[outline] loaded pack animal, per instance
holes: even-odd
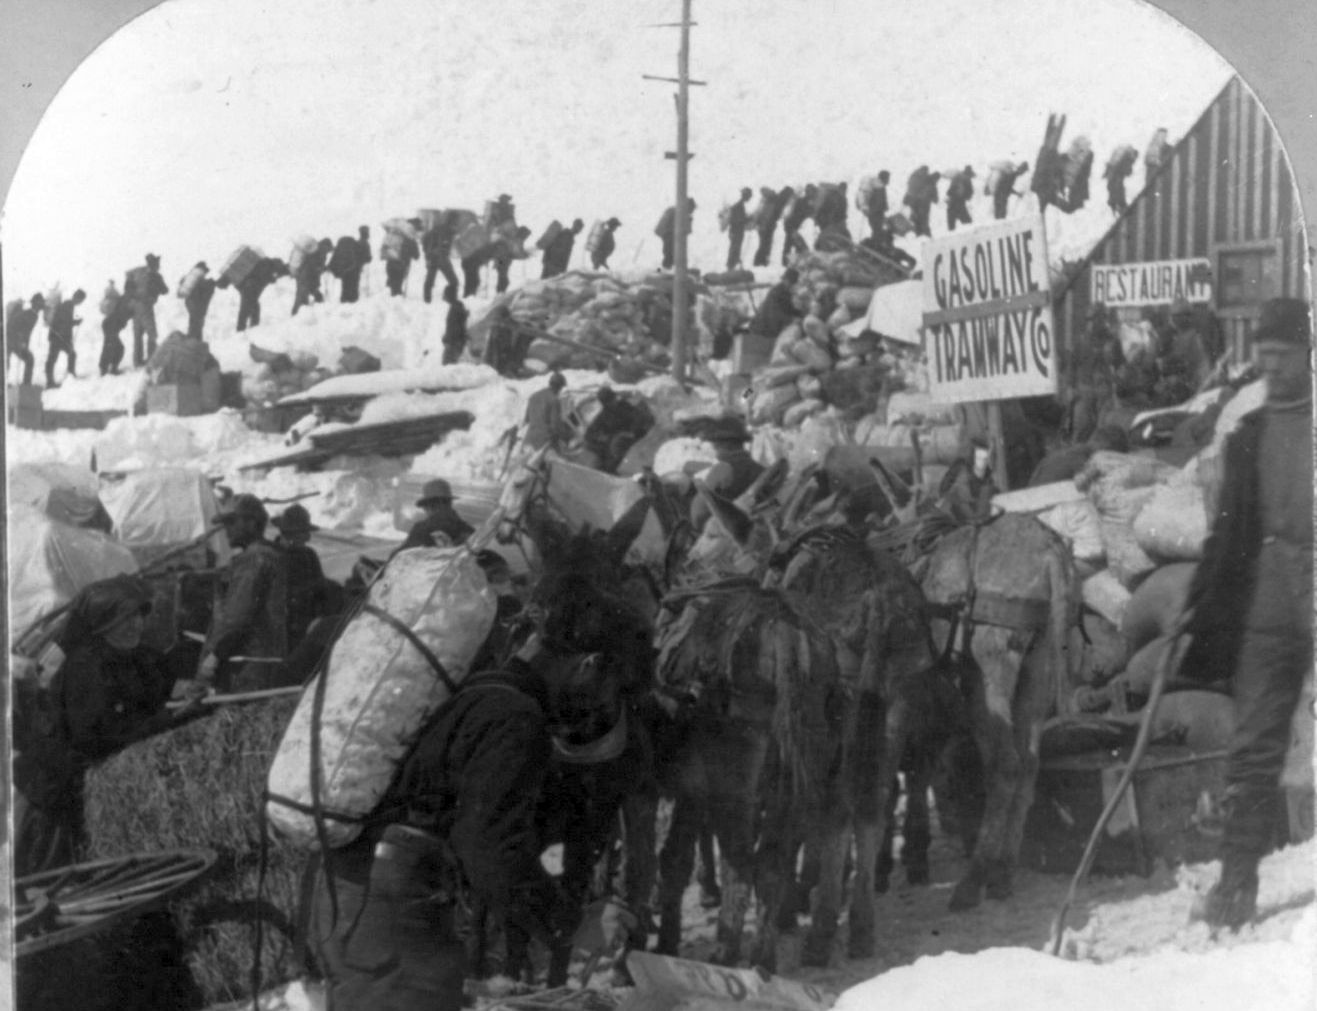
[[[1012,875],[1034,793],[1043,727],[1070,681],[1069,631],[1079,617],[1078,583],[1071,556],[1060,536],[1030,515],[1005,513],[975,524],[949,530],[924,511],[920,498],[874,461],[880,485],[892,501],[904,535],[905,553],[927,599],[936,648],[957,666],[969,708],[969,725],[981,757],[986,792],[983,815],[967,872],[951,895],[952,910],[976,907],[984,894],[1002,900],[1012,893]]]
[[[506,483],[500,503],[504,540],[526,535],[539,557],[539,573],[528,599],[543,640],[549,689],[559,697],[554,710],[579,714],[575,726],[595,726],[587,741],[555,736],[553,761],[538,818],[543,845],[564,844],[559,901],[574,911],[585,906],[599,861],[612,850],[621,820],[626,848],[618,894],[643,915],[652,891],[655,872],[654,812],[657,807],[652,728],[666,719],[653,699],[653,618],[658,606],[658,591],[650,567],[664,564],[666,543],[651,514],[649,499],[632,483],[538,453],[517,467]],[[528,970],[527,939],[508,924],[508,973],[515,977]],[[572,950],[569,934],[551,953],[548,982],[554,986],[564,983]],[[596,663],[570,679],[560,676],[558,660],[584,653],[596,656]]]
[[[701,489],[715,517],[691,553],[693,565],[748,574],[669,596],[670,612],[660,624],[659,678],[663,689],[688,694],[688,734],[678,767],[682,772],[668,845],[661,859],[660,950],[672,950],[679,936],[680,894],[689,878],[689,841],[681,837],[706,811],[722,846],[724,882],[715,961],[736,961],[752,886],[762,908],[753,960],[767,968],[775,965],[778,922],[806,826],[817,826],[813,845],[820,855],[820,879],[802,958],[808,965],[828,962],[841,906],[843,867],[853,833],[858,851],[850,911],[850,955],[869,955],[874,939],[873,879],[890,787],[903,752],[913,725],[947,726],[933,708],[955,702],[955,692],[941,691],[921,593],[909,573],[885,552],[871,550],[860,533],[839,525],[811,526],[788,540],[761,516],[758,520]],[[787,496],[781,515],[808,516],[812,491],[799,480]]]

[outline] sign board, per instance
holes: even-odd
[[[1057,390],[1057,364],[1043,218],[1037,214],[927,241],[924,251],[923,306],[924,343],[933,400],[944,403],[987,401],[1051,394]]]
[[[694,961],[641,952],[630,952],[626,964],[635,981],[635,989],[620,1007],[620,1011],[715,1011],[719,1009],[753,1011],[829,1011],[836,999],[836,993],[816,986],[775,976],[765,977],[756,971],[720,967]]]
[[[1212,274],[1210,261],[1206,258],[1194,258],[1110,265],[1094,264],[1090,266],[1091,286],[1091,301],[1112,308],[1129,308],[1172,303],[1180,299],[1193,303],[1208,303],[1212,297]]]

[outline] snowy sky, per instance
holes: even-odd
[[[675,74],[677,31],[649,26],[679,18],[680,0],[490,0],[477,4],[440,0],[171,0],[139,17],[103,44],[72,76],[49,109],[24,156],[3,213],[6,289],[14,292],[60,283],[96,291],[150,251],[161,253],[170,285],[198,258],[216,265],[241,241],[282,257],[299,231],[336,236],[424,206],[479,206],[502,190],[515,195],[522,220],[538,233],[549,219],[621,217],[616,267],[657,261],[653,224],[674,193],[672,163],[661,156],[676,145],[672,87],[639,76]],[[887,166],[899,182],[921,161],[942,169],[1003,158],[1034,158],[1049,109],[1070,114],[1066,142],[1080,132],[1092,138],[1100,166],[1115,143],[1144,144],[1157,125],[1183,134],[1230,73],[1210,49],[1156,8],[1123,0],[695,0],[691,70],[710,86],[692,90],[691,190],[698,202],[693,261],[708,264],[717,254],[716,210],[742,186],[797,184],[808,179],[851,179]]]

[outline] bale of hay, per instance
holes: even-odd
[[[263,893],[258,897],[261,798],[271,760],[297,700],[288,698],[223,708],[172,731],[133,745],[91,771],[87,778],[86,805],[90,860],[137,852],[199,847],[214,849],[220,855],[215,870],[202,884],[171,905],[170,912],[185,965],[206,1005],[249,997],[255,922],[260,919],[265,937],[261,974],[264,987],[286,982],[304,973],[303,959],[294,942],[298,911],[299,882],[307,860],[304,851],[272,839],[269,846]]]

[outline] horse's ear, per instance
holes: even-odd
[[[635,502],[614,524],[608,531],[605,538],[605,550],[610,561],[616,565],[622,564],[630,547],[641,532],[648,515],[651,503],[649,497],[643,497]]]
[[[747,514],[731,502],[710,491],[703,482],[696,480],[695,485],[697,491],[713,515],[739,546],[744,547],[748,544],[753,530],[753,522]]]

